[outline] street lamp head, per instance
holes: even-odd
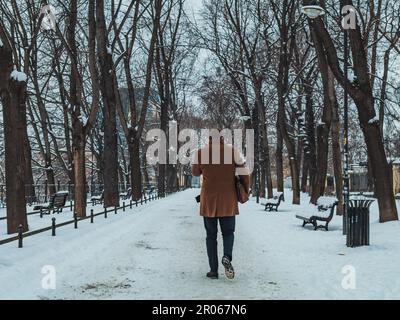
[[[321,6],[317,5],[304,5],[306,6],[302,6],[301,11],[304,14],[308,16],[308,18],[313,19],[314,19],[325,14],[325,11]]]

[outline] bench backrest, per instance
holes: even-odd
[[[330,208],[336,204],[337,202],[337,198],[335,197],[320,197],[319,199],[318,197],[317,204],[319,206],[321,206],[325,208]]]
[[[278,199],[278,203],[276,204],[279,206],[282,200],[283,202],[284,200],[284,193],[280,193],[278,194],[274,197]]]
[[[56,207],[60,208],[65,206],[67,197],[69,195],[66,193],[55,194],[54,205],[54,207]]]
[[[336,205],[337,207],[338,201],[336,201],[336,202],[332,204],[329,208],[330,209],[329,214],[328,216],[321,216],[322,212],[320,212],[315,216],[322,217],[328,221],[331,221],[333,217],[335,210]]]
[[[55,199],[57,194],[52,194],[54,195],[51,195],[49,199],[49,203],[48,207],[54,207]]]

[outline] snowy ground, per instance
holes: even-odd
[[[242,212],[238,218],[234,252],[235,280],[231,281],[225,279],[221,267],[219,280],[210,280],[205,277],[208,267],[205,248],[205,234],[202,221],[198,214],[198,204],[193,200],[200,190],[188,190],[117,215],[110,214],[106,221],[103,216],[96,217],[93,225],[86,221],[80,223],[77,231],[71,225],[58,229],[55,239],[46,233],[27,238],[22,249],[16,249],[16,242],[0,246],[0,299],[7,299],[169,299],[393,299],[400,299],[400,280],[397,275],[400,264],[400,222],[378,224],[376,203],[372,206],[371,229],[371,246],[351,249],[345,246],[345,237],[341,235],[341,217],[335,217],[331,224],[331,232],[317,231],[301,227],[301,221],[295,218],[294,214],[307,212],[307,199],[303,198],[304,206],[294,206],[290,204],[291,193],[286,191],[286,201],[277,213],[264,213],[262,206],[253,201],[240,207]],[[56,274],[56,290],[46,290],[42,288],[43,266],[54,266]],[[355,269],[356,288],[347,290],[342,287],[343,271]]]

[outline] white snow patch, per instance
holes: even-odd
[[[251,119],[251,117],[249,116],[241,116],[240,115],[239,120],[243,121],[247,121]]]
[[[10,76],[11,79],[18,82],[26,82],[27,80],[27,75],[25,73],[17,71],[18,70],[14,70],[14,72],[13,70]]]
[[[80,122],[85,126],[87,124],[88,120],[88,118],[84,115],[80,115],[79,118]]]
[[[371,124],[379,123],[379,119],[378,116],[375,116],[375,117],[369,120],[368,123]]]

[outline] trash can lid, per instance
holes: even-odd
[[[349,205],[350,207],[365,208],[369,208],[371,205],[375,200],[375,199],[368,198],[364,196],[352,196],[354,197],[350,197],[349,201],[350,199]]]

